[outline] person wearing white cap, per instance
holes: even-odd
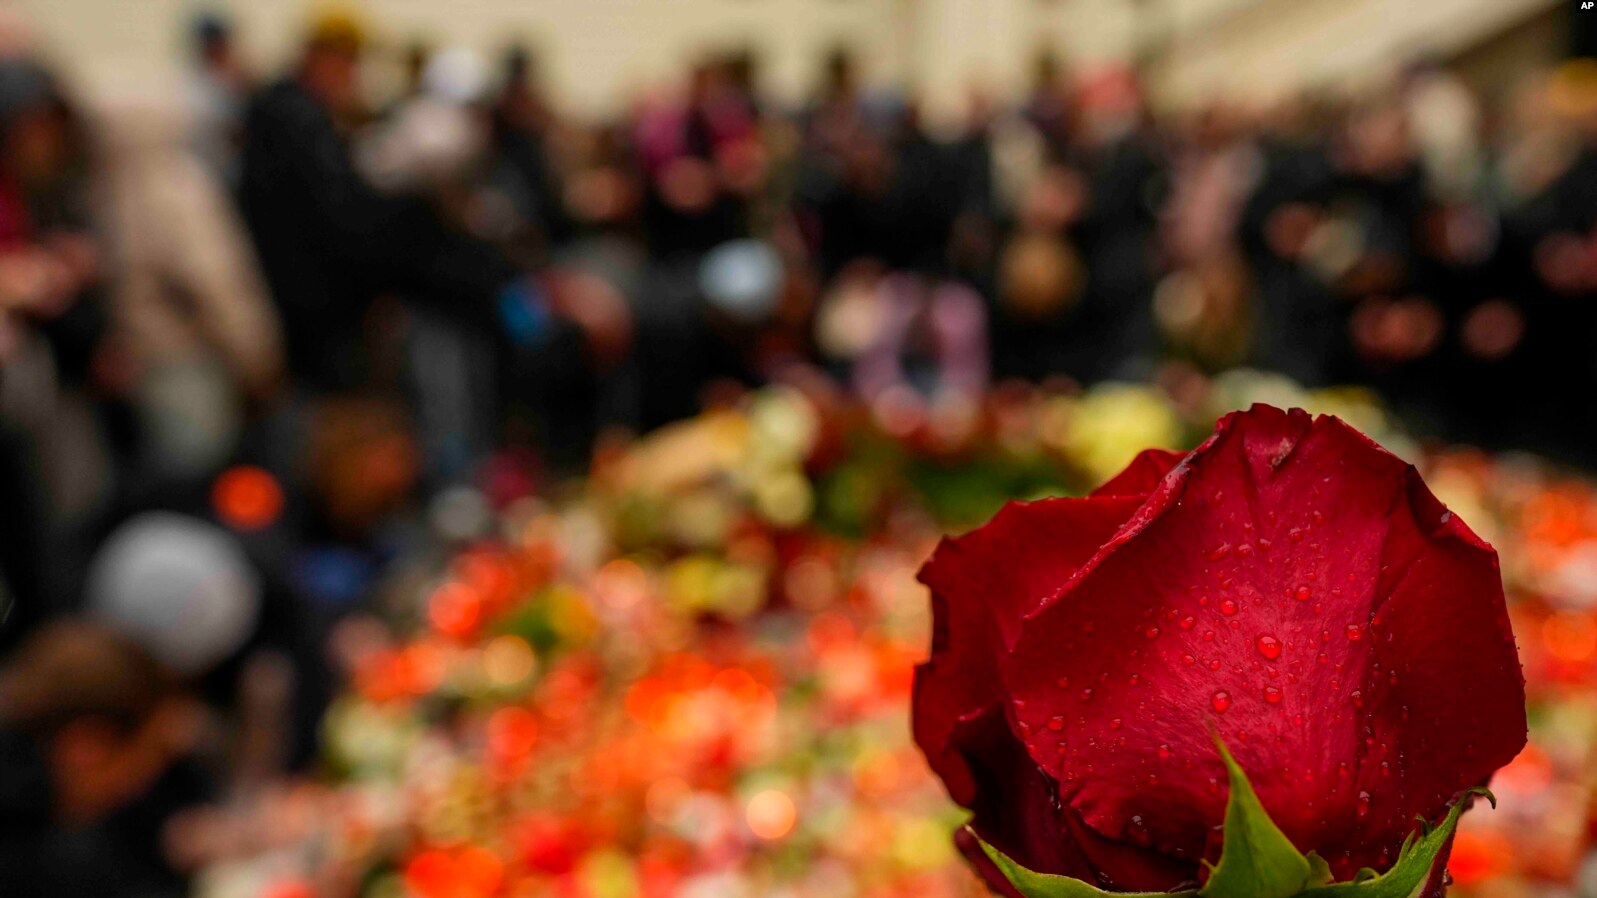
[[[87,614],[139,644],[158,660],[184,676],[201,676],[238,650],[252,634],[260,613],[262,587],[259,577],[233,536],[202,520],[167,512],[149,512],[128,520],[107,539],[92,562],[87,584]]]

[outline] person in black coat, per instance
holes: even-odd
[[[360,332],[369,304],[381,294],[401,295],[442,307],[481,327],[494,325],[497,294],[515,281],[518,273],[488,246],[448,228],[422,199],[384,195],[361,179],[339,120],[354,108],[361,43],[359,31],[351,22],[325,21],[314,28],[295,72],[262,91],[247,112],[240,192],[244,216],[256,245],[267,281],[284,321],[290,365],[303,385],[316,392],[351,388],[364,379]]]
[[[369,374],[360,339],[364,318],[375,298],[392,295],[439,309],[467,326],[491,333],[510,354],[534,351],[551,344],[583,337],[601,352],[617,339],[619,309],[567,308],[559,295],[539,290],[492,245],[448,224],[424,198],[379,193],[358,172],[340,120],[355,109],[362,34],[353,23],[334,17],[314,27],[295,71],[256,97],[246,116],[240,199],[270,290],[283,317],[290,367],[304,388],[323,393],[359,387]]]
[[[209,783],[185,757],[194,732],[192,708],[167,672],[139,649],[95,625],[60,621],[35,632],[0,672],[0,882],[8,898],[177,898],[185,893],[184,876],[169,863],[162,842],[164,825],[176,812],[209,798]]]

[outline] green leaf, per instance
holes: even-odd
[[[977,836],[978,841],[983,850],[1015,888],[1026,898],[1137,898],[1196,898],[1198,892],[1192,890],[1170,893],[1109,893],[1082,881],[1067,876],[1039,873],[1026,869]]]
[[[1301,898],[1417,898],[1431,877],[1443,847],[1447,844],[1470,797],[1485,796],[1495,808],[1495,798],[1486,788],[1471,789],[1456,802],[1441,825],[1406,843],[1397,863],[1387,873],[1344,883],[1314,888],[1302,893]]]
[[[1225,814],[1222,855],[1200,893],[1205,898],[1292,898],[1308,887],[1327,882],[1328,869],[1322,859],[1313,864],[1294,846],[1268,816],[1242,769],[1217,735],[1214,740],[1229,773],[1230,793]]]

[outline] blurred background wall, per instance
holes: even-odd
[[[1560,58],[1568,49],[1575,5],[1557,0],[919,0],[454,0],[369,0],[357,6],[379,27],[377,38],[395,50],[418,39],[435,46],[464,45],[492,51],[517,38],[543,47],[549,84],[566,106],[594,115],[616,112],[648,86],[666,82],[687,58],[732,47],[751,48],[760,56],[765,87],[777,98],[798,99],[813,87],[823,50],[840,45],[855,49],[871,81],[915,86],[931,120],[948,119],[966,107],[973,87],[1008,100],[1024,89],[1036,48],[1050,45],[1081,66],[1139,60],[1150,63],[1156,97],[1179,104],[1222,91],[1246,98],[1272,99],[1299,87],[1380,78],[1401,60],[1423,54],[1472,62],[1481,87],[1507,87],[1495,73]],[[46,49],[93,93],[149,90],[175,79],[183,23],[201,9],[227,10],[262,70],[272,70],[289,54],[313,5],[301,0],[9,0],[5,5],[29,20]]]

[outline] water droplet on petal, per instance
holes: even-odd
[[[1211,698],[1211,706],[1216,713],[1224,714],[1231,707],[1232,699],[1229,693],[1223,690],[1215,692]]]
[[[1048,729],[1055,731],[1060,731],[1064,728],[1065,720],[1063,716],[1056,715],[1050,718],[1047,724]]]
[[[1357,816],[1361,818],[1365,817],[1369,813],[1371,801],[1371,795],[1366,791],[1360,791],[1357,801]]]
[[[1311,598],[1312,593],[1309,587],[1305,585],[1299,585],[1294,593],[1294,598],[1298,601],[1306,601]]]
[[[1232,599],[1227,598],[1222,600],[1219,606],[1222,613],[1228,616],[1236,614],[1238,610],[1238,604]]]
[[[1213,549],[1206,554],[1207,561],[1217,561],[1222,559],[1230,553],[1232,547],[1228,544],[1223,544]]]
[[[1349,624],[1346,628],[1346,635],[1348,640],[1356,642],[1362,639],[1363,633],[1363,628],[1356,624]]]
[[[1272,685],[1268,685],[1264,687],[1263,693],[1265,701],[1270,704],[1279,704],[1282,699],[1282,692],[1280,688]]]
[[[1196,618],[1192,616],[1188,616],[1181,619],[1178,626],[1183,630],[1190,630],[1194,628],[1196,623]]]
[[[1256,648],[1263,657],[1269,660],[1274,660],[1280,657],[1282,650],[1280,641],[1274,636],[1267,634],[1260,634],[1256,639]]]
[[[1157,627],[1148,627],[1144,632],[1145,637],[1150,640],[1156,639],[1160,636],[1161,630]]]

